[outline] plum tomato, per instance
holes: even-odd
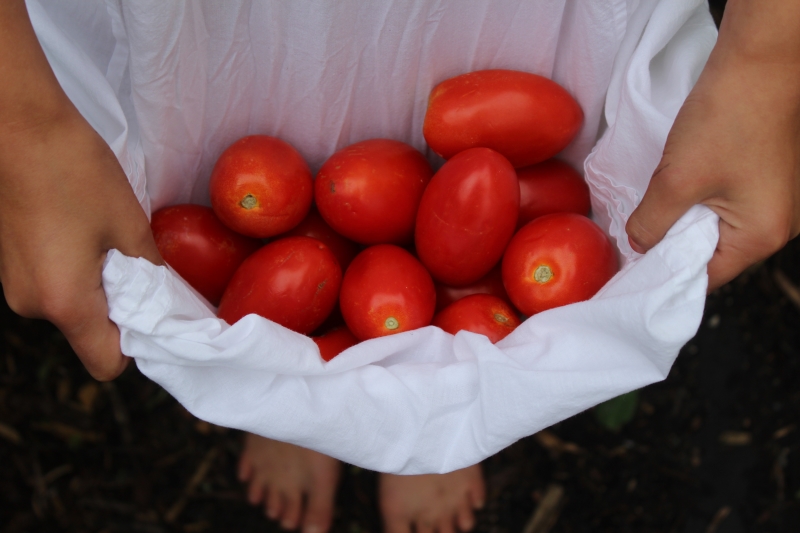
[[[618,262],[616,252],[610,240],[596,224],[587,217],[572,213],[557,213],[540,217],[532,221],[519,230],[508,245],[502,261],[502,274],[504,285],[514,305],[524,314],[529,316],[545,310],[589,299],[609,281],[618,270]]]
[[[341,267],[343,272],[347,269],[348,265],[360,250],[359,246],[354,242],[346,238],[335,231],[327,224],[316,209],[312,206],[306,218],[298,225],[282,236],[305,236],[317,239],[321,241],[329,247],[336,257]]]
[[[432,324],[453,335],[462,330],[485,335],[494,344],[504,338],[516,328],[521,323],[515,311],[504,301],[494,296],[486,294],[474,294],[465,297],[448,306],[433,317]]]
[[[435,310],[435,291],[432,279],[421,263],[409,252],[395,245],[382,244],[370,247],[360,253],[353,261],[344,276],[340,294],[340,307],[347,326],[358,339],[364,340],[411,330],[429,325]]]
[[[491,148],[503,154],[517,168],[535,164],[554,156],[568,145],[580,129],[583,119],[583,113],[578,103],[566,90],[555,82],[535,74],[510,70],[483,70],[460,75],[442,82],[431,91],[423,126],[423,135],[432,150],[447,159],[468,148],[480,146]]]
[[[317,345],[322,359],[327,362],[345,350],[357,344],[359,341],[350,331],[347,327],[343,326],[329,331],[322,335],[311,338]]]
[[[227,226],[241,234],[258,238],[272,237],[288,231],[302,221],[309,209],[313,198],[313,183],[310,169],[299,153],[288,143],[280,139],[264,135],[252,135],[240,139],[227,148],[219,157],[212,171],[209,184],[211,203],[216,214]]]
[[[315,239],[303,236],[295,236],[280,239],[266,245],[244,261],[234,275],[223,295],[218,312],[220,318],[231,324],[248,314],[255,313],[299,333],[308,334],[321,325],[335,306],[342,278],[341,269],[334,255],[326,245]]]
[[[237,269],[244,260],[261,246],[260,241],[238,234],[220,222],[211,208],[198,205],[182,204],[163,208],[152,214],[151,227],[158,250],[164,259],[184,280],[202,295],[213,305],[218,305],[225,288]]]
[[[437,299],[436,302],[436,311],[437,313],[451,304],[467,296],[474,294],[489,294],[499,298],[505,302],[510,306],[513,305],[505,290],[502,279],[500,265],[498,264],[487,274],[475,282],[465,286],[455,287],[439,283],[435,283]]]
[[[502,155],[488,148],[471,148],[455,156],[445,163],[432,179],[423,195],[418,212],[415,233],[416,252],[435,280],[448,285],[459,286],[473,283],[488,273],[497,264],[514,232],[518,218],[520,190],[515,170]]]
[[[405,143],[388,139],[372,139],[350,145],[335,153],[324,163],[316,177],[314,189],[315,201],[321,215],[336,232],[358,243],[369,245],[382,243],[406,244],[412,241],[417,210],[422,194],[433,173],[431,166],[421,153]]]
[[[570,212],[588,216],[591,207],[590,192],[588,186],[581,175],[568,164],[557,159],[550,159],[541,163],[517,170],[520,188],[520,208],[518,226],[520,228],[535,218],[548,214],[560,212]]]

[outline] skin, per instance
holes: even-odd
[[[720,216],[720,241],[708,267],[709,291],[725,284],[751,265],[771,255],[800,233],[800,3],[782,1],[730,0],[727,5],[716,46],[697,83],[679,113],[668,137],[664,153],[641,203],[631,216],[626,227],[632,248],[642,254],[660,241],[674,222],[696,203],[707,205]]]
[[[314,451],[247,433],[238,469],[239,479],[248,485],[247,496],[251,504],[264,506],[266,515],[287,530],[301,529],[303,533],[324,533],[329,530],[333,519],[335,492],[342,468],[339,461]],[[467,531],[473,528],[475,523],[474,511],[484,506],[485,488],[480,465],[476,465],[446,474],[404,476],[381,474],[379,480],[379,504],[387,533],[409,533],[413,530],[420,533]]]
[[[60,329],[91,375],[99,380],[111,380],[122,372],[129,361],[120,351],[118,329],[108,318],[108,308],[101,281],[102,264],[108,249],[115,248],[129,256],[143,257],[157,264],[163,264],[150,232],[148,221],[112,151],[73,106],[60,87],[41,49],[31,26],[23,0],[0,1],[0,79],[15,81],[0,84],[0,279],[5,297],[12,310],[25,317],[48,319]]]

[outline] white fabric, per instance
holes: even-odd
[[[629,250],[623,223],[638,202],[658,161],[673,118],[704,64],[717,35],[706,4],[698,0],[493,0],[337,0],[193,0],[164,2],[160,0],[28,0],[29,13],[48,57],[69,96],[115,150],[145,209],[189,201],[208,203],[207,182],[214,160],[231,141],[250,133],[276,134],[295,145],[315,169],[337,148],[369,137],[392,137],[426,150],[421,128],[428,93],[437,82],[461,72],[489,68],[514,68],[551,76],[577,97],[587,117],[580,134],[561,156],[584,170],[592,191],[594,218],[616,239],[625,267],[593,300],[537,314],[495,347],[483,336],[462,332],[454,337],[432,327],[362,343],[324,364],[311,340],[253,315],[230,327],[214,317],[213,310],[169,270],[111,252],[103,276],[112,319],[121,327],[123,352],[136,358],[137,366],[201,419],[309,447],[365,468],[398,473],[446,472],[478,462],[519,439],[607,399],[665,378],[681,346],[695,334],[702,314],[707,280],[705,268],[717,242],[717,218],[701,206],[686,214],[660,245],[642,258]]]

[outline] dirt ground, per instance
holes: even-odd
[[[486,508],[478,516],[478,533],[656,532],[717,533],[800,531],[800,282],[800,241],[793,241],[783,251],[709,297],[702,325],[696,337],[683,349],[667,380],[641,390],[633,419],[616,432],[601,426],[592,409],[521,441],[483,463],[489,494]],[[279,531],[259,510],[249,506],[234,473],[242,435],[194,419],[162,389],[142,376],[134,366],[113,383],[98,384],[87,375],[60,333],[46,322],[18,318],[2,303],[0,317],[0,532],[156,532]],[[376,474],[347,466],[338,498],[333,532],[352,533],[381,531],[376,502]],[[712,2],[712,11],[719,17],[723,2]]]

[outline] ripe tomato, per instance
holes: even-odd
[[[344,276],[340,296],[340,307],[346,323],[354,335],[362,340],[408,331],[429,325],[435,310],[435,291],[432,279],[421,263],[407,251],[395,245],[383,244],[367,248],[354,259]]]
[[[183,204],[160,209],[152,215],[151,228],[159,251],[166,262],[190,285],[214,305],[218,305],[224,290],[236,270],[243,261],[261,246],[260,241],[243,236],[226,227],[215,215],[211,208],[198,205]]]
[[[335,306],[341,281],[341,269],[332,252],[318,240],[302,236],[295,236],[277,240],[264,246],[245,261],[236,272],[224,293],[219,307],[218,316],[231,325],[247,314],[255,313],[297,332],[307,334],[315,330],[326,318]]]
[[[450,305],[433,317],[432,324],[453,335],[462,330],[485,335],[494,344],[504,338],[516,328],[521,323],[514,310],[502,300],[494,296],[486,294],[474,294],[465,297]]]
[[[321,215],[334,230],[352,240],[367,245],[383,243],[406,244],[412,240],[416,215],[421,196],[433,173],[431,166],[422,154],[412,147],[402,142],[386,139],[372,139],[348,146],[332,155],[322,166],[315,180],[315,200]]]
[[[316,209],[312,207],[305,219],[283,236],[305,236],[317,239],[321,241],[329,247],[336,257],[344,273],[349,264],[359,251],[359,247],[357,244],[334,231],[324,220]]]
[[[230,228],[244,235],[259,238],[266,238],[288,231],[299,223],[306,215],[312,202],[313,192],[312,176],[307,164],[296,150],[285,141],[265,135],[252,135],[236,141],[221,154],[212,171],[209,184],[212,207],[219,218]]]
[[[311,338],[317,345],[322,359],[327,362],[348,348],[353,346],[359,342],[357,338],[352,334],[348,328],[343,326],[332,330],[320,336]]]
[[[525,315],[531,315],[549,309],[589,299],[608,282],[618,269],[617,255],[611,242],[598,226],[586,217],[572,213],[558,213],[543,216],[534,220],[519,230],[508,245],[502,261],[502,275],[505,287],[514,305]]]
[[[503,156],[488,148],[472,148],[457,155],[444,164],[435,175],[425,191],[418,211],[415,238],[416,250],[420,259],[437,281],[456,286],[473,283],[488,273],[499,260],[515,229],[519,208],[519,185],[514,169]]]
[[[517,170],[520,187],[520,208],[518,228],[537,217],[558,212],[571,212],[587,216],[591,208],[590,193],[588,186],[580,174],[568,164],[557,159],[551,159],[540,163]]]
[[[459,287],[455,287],[439,283],[435,283],[437,299],[436,302],[436,311],[437,313],[451,304],[467,296],[474,294],[489,294],[499,298],[509,305],[513,305],[506,292],[502,279],[500,265],[498,264],[487,274],[475,282],[465,286]]]
[[[435,87],[430,96],[423,126],[423,135],[433,151],[447,159],[468,148],[479,146],[491,148],[506,156],[515,167],[522,167],[540,162],[554,156],[568,145],[577,133],[583,121],[583,112],[572,96],[557,83],[538,75],[513,70],[484,70],[464,74],[444,81]]]

